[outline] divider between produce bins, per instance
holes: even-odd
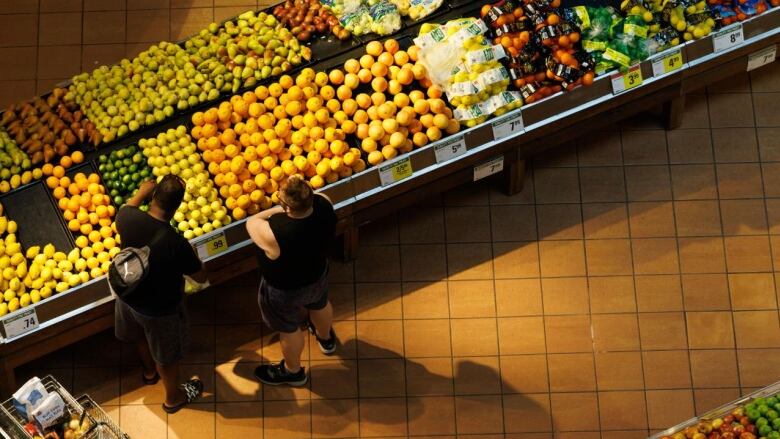
[[[780,7],[774,7],[761,14],[755,16],[744,22],[743,23],[744,34],[746,39],[752,38],[780,27]]]
[[[0,202],[4,209],[3,215],[9,220],[15,221],[18,225],[16,235],[24,253],[28,248],[38,245],[43,246],[51,242],[60,251],[70,251],[75,247],[75,243],[51,194],[51,190],[46,185],[43,179],[32,184],[0,196]]]

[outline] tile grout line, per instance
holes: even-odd
[[[498,355],[498,373],[501,408],[501,432],[506,435],[506,423],[505,414],[506,410],[504,401],[503,390],[503,382],[501,370],[501,360],[500,335],[498,313],[496,300],[495,267],[495,261],[494,246],[492,243],[493,234],[492,223],[492,213],[489,201],[489,190],[487,183],[482,183],[482,187],[486,187],[487,193],[488,204],[482,208],[487,208],[488,220],[488,233],[491,243],[490,247],[491,267],[491,282],[493,294],[494,314],[493,318],[496,334],[495,342],[496,351]],[[446,222],[445,224],[445,234],[446,232]],[[468,184],[474,184],[474,181]]]
[[[593,361],[593,375],[595,388],[593,393],[595,395],[597,415],[596,417],[599,421],[599,429],[601,429],[601,410],[598,391],[598,376],[596,367],[596,345],[591,299],[590,275],[590,271],[588,267],[588,251],[585,239],[584,214],[581,203],[580,205],[580,217],[579,219],[582,231],[582,235],[583,259],[585,267],[585,276],[586,289],[588,297],[588,315],[591,340],[591,357]],[[578,187],[580,195],[580,201],[582,201],[582,177],[579,166],[580,162],[579,145],[576,146],[576,157],[578,165],[577,171],[578,177]],[[621,156],[622,154],[622,139],[621,141]],[[603,438],[599,430],[599,436]]]
[[[403,286],[402,282],[403,276],[403,265],[402,261],[403,255],[401,249],[400,229],[399,218],[397,214],[393,214],[396,236],[398,244],[397,246],[399,266],[399,276],[402,281],[393,283],[398,285],[401,293],[400,297],[401,303],[400,311],[401,333],[401,349],[403,353],[402,363],[404,382],[404,392],[403,399],[405,404],[406,426],[405,426],[407,437],[409,434],[409,423],[410,419],[409,406],[409,396],[407,374],[408,369],[407,367],[406,344],[406,332],[403,308]]]
[[[718,168],[717,163],[712,163],[715,177],[715,190],[718,198],[717,203],[718,214],[720,219],[721,237],[721,242],[724,250],[723,253],[726,281],[726,289],[728,293],[729,307],[729,313],[731,318],[732,330],[732,334],[734,341],[734,347],[737,377],[737,384],[739,387],[739,393],[742,394],[742,387],[739,364],[739,352],[737,338],[736,322],[733,307],[731,285],[729,281],[729,276],[730,272],[729,267],[728,258],[726,254],[727,250],[723,224],[723,218],[720,195],[720,188],[718,182]],[[705,102],[707,106],[707,123],[709,127],[711,138],[712,136],[712,127],[709,103],[709,94],[705,94]],[[714,142],[711,142],[711,150],[713,157],[713,162],[715,161],[715,153]],[[694,399],[694,410],[695,408],[695,397]],[[689,359],[692,368],[692,363]]]
[[[449,337],[450,355],[451,380],[453,413],[454,433],[458,435],[458,423],[457,398],[455,388],[455,358],[452,337],[452,312],[450,300],[449,260],[447,256],[448,242],[447,238],[446,215],[445,206],[441,206],[440,210],[443,229],[445,257],[445,289],[447,301]],[[440,200],[443,202],[443,195]]]
[[[636,311],[636,318],[637,332],[640,363],[640,368],[642,376],[642,392],[645,405],[645,424],[646,431],[650,431],[649,408],[647,401],[647,397],[645,371],[642,345],[639,302],[636,290],[636,272],[633,241],[631,231],[631,219],[629,205],[631,203],[628,191],[628,178],[625,171],[625,148],[623,138],[623,131],[621,128],[620,133],[621,153],[623,164],[623,183],[625,187],[625,201],[624,201],[626,217],[626,224],[629,247],[631,253],[632,281]],[[597,389],[599,388],[597,379]]]
[[[763,197],[763,204],[767,227],[767,234],[771,227],[766,195],[766,183],[764,177],[764,167],[761,158],[760,148],[758,142],[759,136],[758,129],[758,125],[755,100],[752,92],[753,84],[752,76],[748,71],[747,76],[748,83],[750,90],[751,107],[753,111],[753,128],[755,133],[757,152],[759,163],[759,174],[761,178],[761,186]],[[778,289],[777,286],[777,277],[775,274],[777,268],[775,264],[771,235],[767,237],[769,252],[769,258],[772,269],[772,281],[774,288],[774,293],[775,306],[778,307],[777,298]],[[737,375],[740,376],[739,367],[739,361],[737,361]],[[780,325],[780,309],[778,309],[778,325]],[[741,377],[739,378],[740,389],[742,388]],[[736,333],[735,335],[735,344],[736,342]]]
[[[536,194],[537,183],[535,179],[537,174],[532,160],[529,164],[533,170],[531,178],[533,183],[534,197],[533,209],[534,213],[535,229],[537,240],[536,251],[537,249],[537,269],[539,273],[538,281],[540,298],[542,309],[541,315],[545,349],[544,354],[548,390],[547,391],[547,400],[550,411],[549,415],[550,429],[554,430],[554,419],[552,411],[552,403],[551,398],[552,388],[549,362],[548,343],[546,320],[546,314],[544,308],[544,291],[542,279],[544,279],[541,264],[541,246],[537,243],[540,239],[539,226],[539,216],[537,207],[538,203],[538,198]]]
[[[696,413],[696,403],[694,393],[693,369],[690,349],[691,345],[690,336],[688,328],[688,315],[686,311],[683,280],[683,274],[680,239],[677,232],[678,228],[677,219],[677,215],[674,202],[672,202],[671,211],[675,234],[674,238],[676,246],[678,263],[677,264],[678,269],[677,282],[680,287],[680,299],[682,303],[682,314],[685,325],[684,331],[686,343],[686,355],[688,359],[688,370],[690,382],[690,401],[692,405],[694,416]],[[669,163],[669,181],[670,187],[674,190],[671,166]],[[669,157],[669,145],[668,136],[665,136],[667,157]],[[710,147],[714,148],[712,140],[712,134],[710,130]],[[715,179],[716,192],[717,194],[717,176]],[[644,367],[644,355],[642,355],[643,362]],[[721,226],[721,232],[723,231]]]
[[[41,10],[40,0],[36,0],[37,6],[37,23],[36,42],[35,51],[36,55],[35,60],[35,66],[33,78],[35,83],[35,91],[39,96],[38,89],[38,81],[41,74],[39,70],[40,48],[41,21],[41,17],[40,8]]]
[[[358,313],[357,308],[357,277],[356,262],[354,258],[350,263],[352,270],[352,302],[354,305],[354,314],[355,318],[354,322],[355,338],[356,343],[355,350],[355,358],[354,362],[355,366],[356,380],[355,384],[356,388],[357,411],[358,435],[362,437],[362,421],[360,404],[361,400],[359,380],[360,374],[360,345],[358,337],[358,322],[357,317]],[[264,435],[265,423],[264,421],[263,433]],[[359,254],[359,249],[357,251]]]
[[[446,206],[444,206],[443,194],[439,196],[442,205],[440,211],[443,229],[443,233],[445,256],[445,288],[447,301],[449,337],[450,353],[451,383],[454,424],[454,431],[456,435],[458,434],[457,421],[458,417],[457,402],[457,397],[455,387],[456,374],[455,357],[452,339],[453,338],[452,323],[452,313],[450,299],[450,276],[448,252],[449,246],[446,219]]]

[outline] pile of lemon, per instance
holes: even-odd
[[[6,218],[0,204],[0,292],[0,316],[28,306],[57,293],[61,293],[91,279],[102,275],[107,271],[110,258],[118,252],[120,248],[116,247],[109,251],[102,252],[96,256],[92,247],[76,248],[68,253],[57,251],[53,244],[31,247],[24,252],[16,236],[18,228],[17,223]]]

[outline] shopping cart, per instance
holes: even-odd
[[[40,380],[48,392],[55,392],[59,394],[66,405],[66,412],[68,416],[75,415],[79,417],[81,426],[85,420],[90,427],[81,438],[86,439],[130,439],[128,435],[124,434],[105,412],[87,395],[82,396],[76,399],[50,374]],[[3,403],[0,407],[5,415],[16,423],[24,435],[19,439],[34,439],[25,432],[23,427],[28,421],[19,414],[13,404],[13,397]]]

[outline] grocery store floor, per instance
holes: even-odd
[[[465,186],[365,228],[355,263],[333,263],[331,280],[340,344],[338,356],[326,359],[314,346],[305,350],[312,381],[305,389],[261,387],[250,375],[259,362],[279,360],[279,341],[258,323],[255,275],[246,276],[192,298],[194,346],[184,370],[205,378],[207,398],[177,415],[166,416],[160,407],[162,387],[142,387],[134,359],[108,332],[28,366],[19,375],[52,372],[77,394],[87,392],[96,398],[133,438],[258,437],[348,437],[439,436],[604,439],[641,438],[780,378],[780,327],[777,284],[780,265],[780,121],[776,104],[780,98],[780,64],[736,78],[689,97],[682,128],[665,133],[653,117],[645,115],[623,123],[622,129],[587,134],[574,145],[534,161],[523,193],[509,198],[486,182]]]
[[[260,387],[250,376],[257,363],[279,360],[279,340],[259,325],[255,276],[246,276],[192,298],[193,346],[184,369],[205,379],[207,396],[201,403],[170,417],[161,410],[162,386],[142,387],[133,355],[106,332],[19,369],[19,379],[51,372],[76,394],[90,393],[134,439],[181,438],[374,437],[437,436],[592,439],[639,439],[780,378],[780,321],[778,317],[780,246],[780,68],[777,64],[750,75],[739,76],[689,97],[682,128],[665,133],[653,116],[634,117],[613,130],[589,134],[555,154],[538,158],[530,167],[524,193],[509,198],[486,182],[465,186],[365,228],[356,262],[332,264],[332,293],[341,343],[337,357],[325,358],[314,346],[305,352],[312,379],[305,389]],[[245,0],[0,0],[0,59],[7,60],[0,69],[0,105],[42,91],[79,70],[137,52],[147,41],[186,36],[209,22],[246,10]]]

